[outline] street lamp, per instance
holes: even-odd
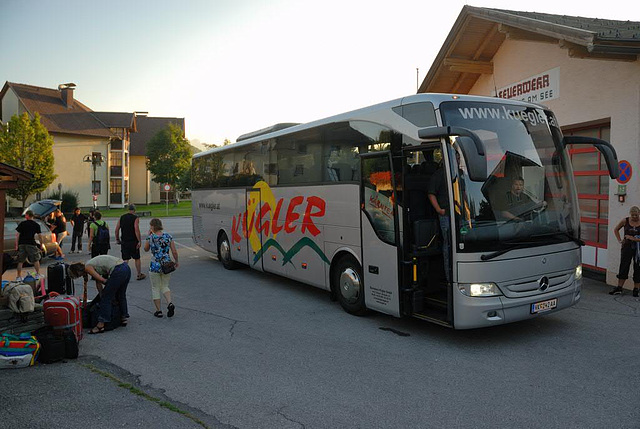
[[[97,195],[95,191],[94,184],[96,181],[96,168],[106,161],[104,155],[97,153],[92,153],[83,157],[83,162],[91,163],[93,168],[93,178],[92,187],[93,205],[95,209],[97,205]]]

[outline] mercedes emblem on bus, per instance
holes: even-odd
[[[544,276],[539,280],[539,288],[541,291],[545,291],[549,286],[549,281],[548,277]]]

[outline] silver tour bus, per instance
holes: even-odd
[[[540,105],[486,97],[439,94],[418,94],[305,124],[280,124],[239,137],[237,143],[195,154],[192,163],[193,238],[197,245],[217,255],[224,267],[231,269],[242,263],[255,270],[276,274],[324,289],[348,312],[359,316],[373,310],[399,317],[410,316],[458,329],[484,327],[538,317],[571,306],[580,300],[582,271],[578,203],[567,146],[593,144],[603,153],[612,178],[618,177],[616,153],[610,143],[592,138],[563,136],[553,113]]]

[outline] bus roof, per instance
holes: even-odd
[[[256,131],[244,134],[238,138],[236,142],[226,146],[216,147],[193,155],[194,159],[212,153],[236,149],[254,143],[301,131],[323,125],[348,120],[361,119],[373,113],[383,110],[389,110],[398,106],[424,102],[433,102],[435,109],[439,108],[440,103],[454,99],[459,101],[494,102],[499,102],[503,104],[525,105],[537,108],[547,108],[544,106],[522,101],[483,96],[436,93],[422,93],[396,99],[340,114],[303,124],[296,124],[286,123],[286,127],[279,127],[279,124]]]

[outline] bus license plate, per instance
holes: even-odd
[[[532,304],[531,307],[531,314],[540,313],[554,309],[557,307],[557,298],[553,299],[536,303]]]

